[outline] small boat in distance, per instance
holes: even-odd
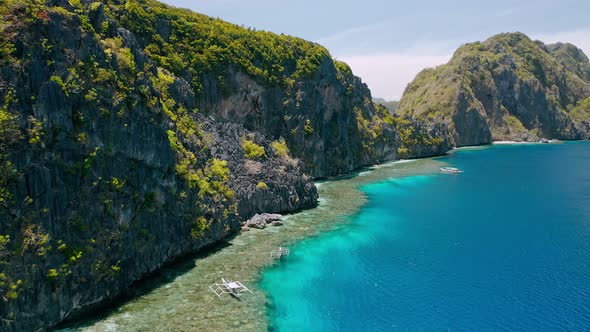
[[[271,255],[270,253],[271,258],[276,259],[280,259],[290,254],[290,250],[288,248],[282,247],[280,247],[276,250],[271,251]]]
[[[457,168],[451,167],[441,167],[440,169],[442,173],[454,174],[463,173],[463,171]]]

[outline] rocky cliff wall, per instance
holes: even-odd
[[[152,1],[39,1],[8,1],[0,9],[4,21],[0,38],[0,291],[0,326],[3,331],[44,330],[77,313],[115,298],[134,282],[175,258],[216,243],[240,228],[240,222],[258,212],[292,212],[316,206],[317,192],[311,178],[343,174],[358,167],[394,158],[401,141],[394,126],[373,105],[368,89],[345,64],[333,61],[323,47],[294,38],[253,31],[187,11],[174,9]]]
[[[293,156],[302,160],[306,172],[316,178],[324,178],[344,174],[363,166],[395,159],[399,140],[393,127],[380,120],[381,116],[372,102],[369,89],[360,79],[347,73],[339,73],[332,58],[325,57],[312,78],[298,81],[291,87],[278,86],[272,87],[263,86],[244,73],[230,67],[225,73],[224,88],[230,91],[226,96],[220,92],[219,84],[214,80],[205,80],[204,96],[217,96],[204,98],[198,107],[220,121],[237,123],[252,131],[263,133],[268,137],[276,139],[284,138]],[[378,130],[380,135],[371,135]]]

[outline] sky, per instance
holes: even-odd
[[[483,40],[498,33],[519,31],[549,44],[558,41],[574,43],[590,56],[590,0],[404,0],[366,0],[362,1],[338,0],[163,0],[168,4],[189,9],[237,24],[278,33],[284,33],[320,43],[328,49],[334,58],[349,63],[355,75],[360,76],[370,88],[374,97],[396,100],[400,98],[406,86],[422,69],[446,63],[458,47],[464,43]]]

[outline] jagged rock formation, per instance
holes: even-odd
[[[398,150],[398,155],[400,158],[409,159],[424,158],[444,155],[453,148],[453,142],[448,128],[445,123],[440,123],[421,121],[405,116],[393,116],[393,120],[401,138],[402,144]]]
[[[455,146],[487,144],[495,140],[506,140],[527,141],[541,138],[556,139],[587,139],[590,134],[589,127],[590,115],[587,104],[590,93],[590,81],[588,75],[590,64],[582,51],[570,44],[545,45],[531,40],[520,32],[496,35],[482,43],[467,44],[458,49],[448,64],[422,71],[407,88],[400,103],[400,113],[429,122],[437,122],[447,124]]]
[[[241,222],[258,213],[288,213],[315,206],[318,194],[311,180],[343,174],[359,167],[397,158],[418,158],[444,154],[453,146],[484,144],[494,139],[532,140],[540,137],[570,139],[587,138],[590,131],[590,91],[588,58],[571,44],[542,45],[521,34],[506,34],[460,48],[448,65],[422,72],[407,89],[396,115],[372,101],[370,91],[346,64],[333,60],[325,48],[297,38],[248,29],[149,0],[69,1],[60,0],[2,1],[0,11],[3,21],[0,38],[0,322],[3,331],[44,330],[90,307],[111,300],[137,280],[161,267],[171,259],[213,244],[241,228]]]
[[[311,177],[327,177],[345,173],[364,165],[395,158],[401,142],[389,113],[373,105],[368,88],[342,63],[333,60],[323,47],[297,38],[246,29],[198,14],[174,8],[150,0],[68,1],[61,0],[1,1],[0,68],[0,326],[3,331],[43,330],[93,305],[108,301],[125,290],[130,284],[178,256],[211,245],[240,228],[240,222],[259,212],[291,212],[315,206],[318,195]]]
[[[363,166],[395,158],[398,139],[393,127],[381,120],[388,114],[378,111],[370,98],[370,91],[358,78],[353,76],[348,66],[342,63],[335,63],[327,55],[319,61],[317,71],[313,78],[301,80],[292,86],[265,87],[244,74],[230,69],[225,74],[224,87],[232,91],[224,96],[218,91],[219,87],[214,83],[206,84],[205,96],[220,96],[212,99],[204,98],[199,107],[222,121],[229,121],[240,124],[252,131],[263,133],[269,137],[284,138],[292,154],[303,161],[305,171],[316,178],[323,178],[344,174]]]
[[[590,82],[590,62],[588,58],[581,49],[569,43],[556,43],[552,44],[546,45],[546,49],[569,71],[574,73],[587,82]]]

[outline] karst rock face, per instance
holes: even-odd
[[[590,106],[589,67],[587,57],[571,44],[544,45],[518,33],[502,35],[460,48],[448,65],[422,72],[407,88],[396,114],[373,102],[370,91],[345,63],[334,60],[324,47],[298,38],[248,29],[151,0],[68,1],[62,0],[4,1],[0,7],[3,22],[0,35],[0,296],[0,325],[2,331],[43,330],[123,294],[130,285],[178,257],[214,244],[240,229],[241,223],[258,213],[289,213],[316,206],[318,195],[312,179],[337,176],[365,166],[399,158],[417,158],[444,154],[454,146],[485,144],[497,139],[532,140],[541,138],[588,139]]]
[[[538,41],[533,41],[521,33],[508,33],[495,36],[483,42],[467,44],[459,48],[447,64],[421,72],[408,86],[400,103],[400,113],[427,121],[444,123],[448,125],[454,144],[458,146],[488,144],[495,140],[534,141],[542,138],[572,140],[589,138],[590,104],[590,68],[590,63],[582,51],[570,44],[545,45]]]
[[[318,196],[313,179],[344,174],[362,166],[395,159],[401,143],[390,113],[372,103],[369,90],[346,64],[333,60],[323,47],[301,39],[248,29],[188,11],[176,9],[151,0],[70,1],[58,0],[8,1],[1,4],[2,30],[0,37],[0,295],[0,326],[2,331],[45,330],[73,315],[110,300],[125,291],[131,283],[151,273],[170,260],[213,244],[239,229],[241,222],[257,213],[288,213],[315,206]]]

